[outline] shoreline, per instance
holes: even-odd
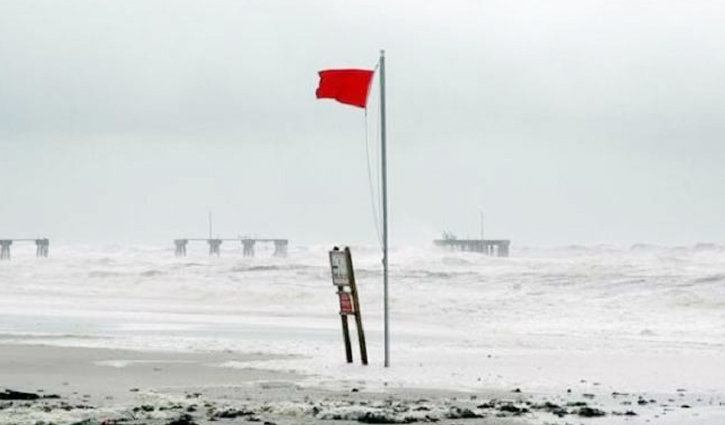
[[[356,387],[345,381],[339,381],[339,390],[303,386],[305,375],[290,371],[267,370],[259,366],[283,356],[259,353],[217,352],[190,353],[70,347],[29,344],[0,343],[0,391],[11,390],[37,394],[38,400],[3,400],[0,392],[0,424],[78,424],[87,425],[104,424],[155,425],[180,424],[243,423],[258,421],[270,424],[423,423],[458,424],[467,423],[499,425],[585,422],[604,415],[607,423],[720,424],[725,416],[725,400],[720,393],[704,400],[703,395],[688,393],[686,389],[670,395],[612,394],[580,394],[570,390],[561,394],[534,394],[515,389],[471,392],[394,387],[371,392],[363,384]],[[243,368],[221,367],[227,362],[250,363],[255,367]]]

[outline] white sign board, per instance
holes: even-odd
[[[349,285],[350,283],[348,272],[348,265],[347,256],[345,251],[336,251],[332,250],[334,251],[330,251],[330,260],[332,275],[333,285]]]

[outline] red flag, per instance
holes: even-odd
[[[351,105],[362,108],[365,108],[371,80],[373,75],[373,71],[360,69],[337,69],[333,70],[324,70],[319,72],[320,79],[316,94],[316,98],[329,98],[334,99],[341,103]]]

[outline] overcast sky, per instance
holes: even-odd
[[[376,79],[366,122],[364,110],[314,98],[319,69],[347,67],[374,68],[381,48],[386,49],[391,244],[424,243],[448,230],[462,237],[480,235],[480,212],[484,210],[486,238],[511,238],[515,245],[536,245],[725,242],[725,24],[725,1],[497,0],[162,1],[47,1],[0,0],[0,237],[48,236],[56,243],[169,243],[174,237],[207,235],[207,211],[213,211],[215,235],[287,237],[294,243],[375,243],[376,236],[368,184],[365,137],[367,125],[371,155],[377,155],[378,95]]]

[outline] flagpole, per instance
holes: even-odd
[[[381,135],[382,198],[383,234],[383,273],[384,295],[384,366],[389,368],[390,364],[389,333],[388,284],[388,239],[387,174],[386,135],[385,71],[385,50],[380,50],[380,83]]]

